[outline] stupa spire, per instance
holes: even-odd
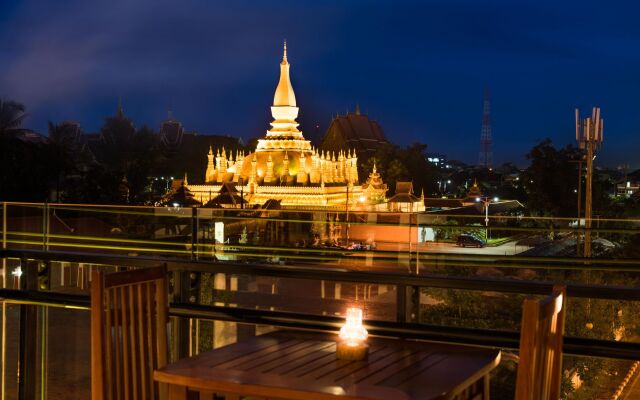
[[[275,92],[273,106],[287,106],[296,107],[296,102],[295,95],[291,84],[289,71],[290,65],[287,59],[286,41],[285,41],[282,61],[280,65],[280,77],[278,85]]]
[[[297,120],[299,110],[290,78],[290,65],[288,61],[287,45],[285,40],[283,48],[282,60],[280,64],[280,77],[274,94],[273,103],[271,110],[273,120],[265,138],[259,140],[255,151],[292,150],[311,151],[311,143],[303,137],[302,133],[298,128],[298,124]]]
[[[282,63],[285,64],[288,62],[287,59],[287,49],[286,38],[284,41],[283,54],[283,58]]]

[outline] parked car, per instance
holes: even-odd
[[[472,235],[468,234],[462,234],[457,237],[456,244],[457,246],[466,247],[476,247],[480,248],[485,246],[486,242]]]

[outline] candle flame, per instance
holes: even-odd
[[[339,336],[348,346],[356,346],[367,339],[368,333],[362,324],[363,312],[360,308],[353,307],[347,309],[346,316],[346,323],[340,330]]]

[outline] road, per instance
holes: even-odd
[[[408,243],[377,243],[377,251],[356,251],[350,252],[335,260],[324,259],[320,256],[314,260],[296,260],[294,264],[301,265],[344,268],[359,270],[382,272],[398,272],[407,271],[411,272],[416,256],[416,244],[411,245],[410,253]],[[424,267],[438,265],[438,260],[444,260],[450,254],[470,255],[507,256],[518,254],[530,248],[529,247],[517,245],[513,242],[506,243],[501,245],[481,248],[463,248],[451,243],[437,243],[429,242],[420,244],[417,250],[417,254],[421,256],[421,270],[426,271]],[[428,262],[425,255],[442,254]]]
[[[513,241],[497,246],[486,246],[482,248],[460,247],[453,243],[433,242],[426,242],[418,245],[418,251],[421,253],[438,253],[461,254],[496,255],[513,255],[518,254],[529,249],[530,246],[518,245]],[[378,250],[408,252],[410,246],[406,243],[379,243],[377,247]],[[411,252],[416,252],[416,244],[411,244]]]

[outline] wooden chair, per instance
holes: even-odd
[[[118,400],[155,399],[166,398],[166,389],[153,382],[153,370],[167,365],[167,317],[168,307],[167,284],[167,271],[165,266],[153,268],[139,269],[107,274],[94,270],[92,275],[91,292],[91,371],[92,399]]]
[[[560,389],[562,369],[562,345],[564,329],[566,286],[554,286],[552,294],[539,301],[532,299],[525,299],[523,306],[523,312],[521,328],[520,351],[516,385],[516,400],[558,400],[560,396]]]

